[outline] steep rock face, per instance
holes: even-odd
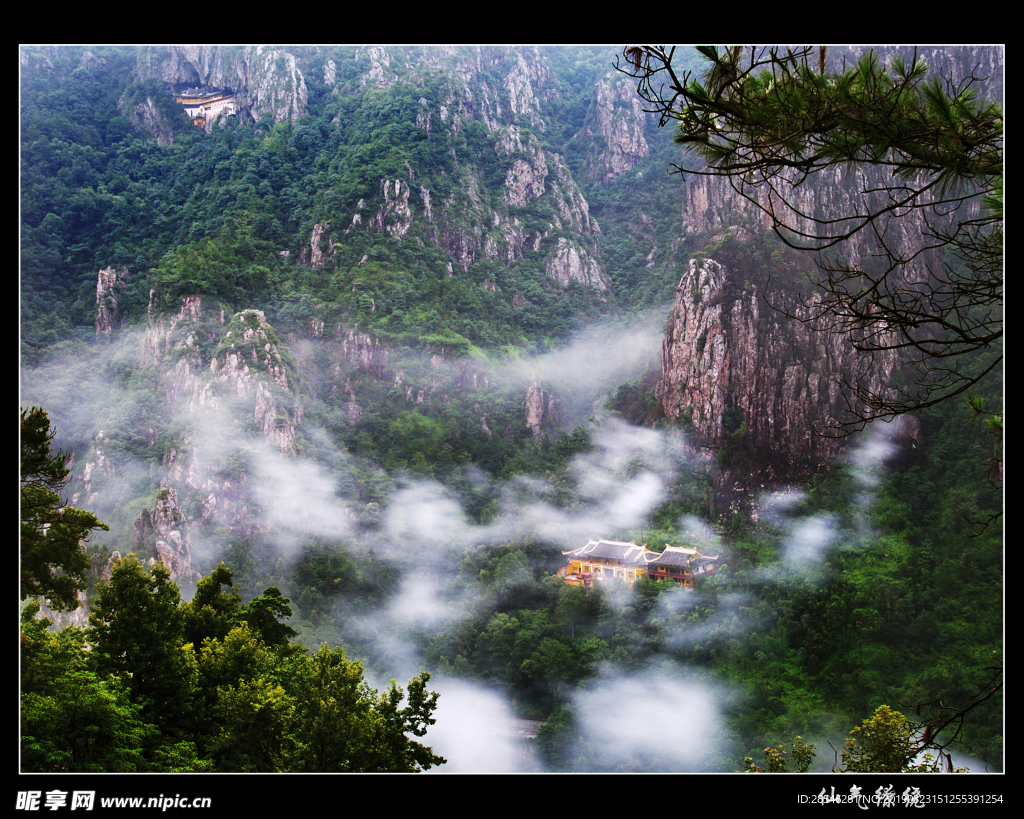
[[[544,179],[549,175],[543,150],[535,136],[528,134],[524,140],[521,130],[516,125],[501,129],[494,150],[513,162],[507,172],[504,185],[504,197],[507,204],[516,207],[524,206],[531,200],[541,197],[545,191]]]
[[[526,426],[531,429],[534,437],[538,437],[542,434],[541,425],[544,414],[544,393],[538,380],[535,375],[531,380],[528,388],[525,403],[526,412],[525,417]]]
[[[371,224],[378,232],[386,232],[396,239],[402,239],[407,234],[412,223],[413,214],[408,202],[412,191],[410,185],[399,179],[392,180],[386,179],[381,181],[381,203],[379,209],[371,220]]]
[[[417,68],[441,69],[453,73],[460,85],[459,99],[449,99],[439,113],[444,121],[451,116],[459,128],[475,119],[481,121],[492,131],[515,120],[523,120],[533,127],[543,130],[542,104],[558,93],[553,86],[551,70],[536,47],[528,49],[503,46],[434,46],[402,49],[403,61]],[[399,71],[392,67],[392,55],[379,45],[357,51],[356,62],[366,59],[370,66],[359,82],[386,88],[399,78]]]
[[[845,418],[846,402],[836,379],[841,374],[855,377],[876,394],[882,394],[898,363],[893,353],[875,354],[873,358],[855,353],[842,333],[818,331],[773,311],[758,298],[758,284],[773,274],[771,302],[782,303],[785,289],[776,290],[779,269],[748,270],[742,275],[710,260],[690,263],[680,282],[664,346],[662,377],[657,390],[667,417],[688,420],[705,443],[721,444],[741,416],[752,441],[784,458],[824,464],[838,453],[844,441],[814,436],[811,430]],[[738,193],[727,179],[687,174],[681,233],[697,244],[725,231],[757,233],[770,228],[768,188],[747,189],[754,203]],[[889,203],[881,192],[893,181],[877,168],[863,166],[852,169],[828,168],[786,193],[795,210],[827,221],[865,211],[865,198],[877,208]],[[1002,48],[919,48],[918,55],[943,78],[989,77],[977,87],[982,99],[1002,99]],[[909,256],[920,250],[925,222],[921,213],[915,212],[875,224],[891,247]],[[878,251],[873,230],[865,229],[828,251],[856,265],[868,264]],[[918,254],[901,273],[909,283],[924,281],[930,268],[940,269],[944,259],[934,250]],[[829,60],[853,62],[869,48],[829,49]],[[903,47],[874,48],[884,65],[899,53],[909,60],[914,50]],[[912,445],[916,439],[917,419],[907,418],[896,435]],[[815,224],[786,210],[788,225],[814,235]],[[814,271],[815,256],[803,254],[807,271]]]
[[[176,314],[159,314],[155,308],[155,293],[151,291],[147,325],[142,344],[140,359],[142,366],[157,366],[165,397],[170,407],[176,408],[182,400],[191,400],[198,390],[202,372],[206,365],[201,347],[220,335],[225,318],[223,309],[203,310],[202,297],[196,296],[183,298],[181,307]]]
[[[193,549],[190,537],[190,527],[178,502],[177,494],[172,487],[162,487],[158,493],[153,511],[145,508],[134,522],[134,550],[137,555],[149,557],[149,563],[162,562],[170,571],[172,579],[178,581],[186,580],[195,581],[200,579],[200,574],[191,568]]]
[[[99,271],[96,296],[97,312],[95,323],[96,332],[109,335],[118,321],[118,300],[125,281],[129,275],[128,268],[122,268],[118,271],[108,267]]]
[[[704,445],[720,445],[734,429],[726,427],[727,412],[732,426],[746,425],[746,434],[754,445],[778,454],[777,466],[794,473],[823,466],[836,456],[843,442],[812,433],[846,417],[846,403],[835,377],[842,373],[868,372],[874,388],[883,389],[896,364],[894,357],[877,355],[872,359],[855,351],[843,334],[813,330],[802,323],[769,309],[759,300],[756,285],[747,290],[730,281],[729,271],[716,261],[692,259],[680,281],[663,346],[662,376],[656,391],[666,416],[675,421],[689,421]]]
[[[122,110],[135,130],[150,134],[155,138],[159,146],[166,147],[173,143],[173,129],[167,118],[159,109],[149,95],[137,101],[133,106],[122,105]]]
[[[294,124],[306,110],[308,95],[303,76],[296,64],[294,56],[285,52],[260,46],[246,55],[247,81],[244,86],[244,105],[248,107],[254,119],[258,121],[267,115],[272,116],[275,122],[289,121]]]
[[[558,423],[558,405],[554,396],[545,392],[537,377],[533,376],[528,386],[525,401],[525,424],[532,432],[534,438],[540,437],[546,427],[550,427]],[[482,418],[483,427],[487,427]]]
[[[314,225],[310,243],[310,251],[309,258],[310,264],[313,268],[318,270],[323,267],[325,257],[325,253],[321,246],[325,230],[324,226],[320,224]],[[330,239],[328,239],[329,245],[328,252],[332,249]]]
[[[820,220],[838,220],[863,211],[865,199],[876,211],[892,203],[885,192],[893,180],[889,169],[864,165],[851,170],[837,166],[823,170],[795,188],[783,185],[788,201],[798,213],[811,214]],[[699,237],[718,232],[742,219],[768,228],[772,224],[764,210],[772,207],[766,186],[746,189],[757,205],[738,193],[728,179],[688,174],[686,178],[686,197],[682,212],[684,235]],[[1003,100],[1002,47],[921,47],[915,53],[940,77],[957,81],[973,73],[983,80],[973,86],[981,99]],[[921,213],[917,212],[882,221],[875,229],[884,230],[889,246],[912,253],[920,248],[925,223]],[[906,47],[863,47],[829,49],[830,64],[846,60],[850,65],[871,49],[883,65],[889,66],[894,56],[902,56],[909,62],[916,50]],[[854,265],[860,264],[876,251],[872,229],[864,229],[829,252],[843,254]],[[940,267],[942,260],[939,254],[923,254],[907,266],[906,275],[912,281],[927,276],[927,266]],[[786,214],[785,222],[800,232],[815,235],[820,229],[809,219],[798,219],[795,214],[776,202],[773,209]],[[831,227],[837,233],[853,228],[854,222],[843,222]]]
[[[467,271],[479,259],[510,265],[540,250],[544,239],[555,235],[572,245],[571,253],[561,240],[541,263],[552,269],[551,276],[564,284],[574,279],[584,283],[607,282],[594,238],[600,230],[564,158],[544,148],[535,133],[544,130],[543,105],[557,95],[547,62],[537,49],[442,47],[401,49],[401,60],[376,45],[356,52],[356,61],[366,66],[359,83],[385,89],[400,80],[413,83],[429,80],[438,87],[434,95],[420,97],[414,125],[425,133],[429,144],[445,145],[453,157],[466,142],[464,130],[483,124],[488,134],[486,156],[470,156],[473,152],[461,151],[455,172],[458,186],[441,196],[407,167],[408,178],[381,178],[373,200],[360,200],[352,213],[339,219],[337,228],[385,233],[398,240],[410,236],[444,249],[451,257],[451,271]],[[331,228],[323,225],[310,236],[311,261],[321,265],[325,257],[322,249]],[[473,143],[476,152],[482,143],[478,134]],[[439,84],[436,79],[440,69],[445,78]]]
[[[99,430],[93,442],[88,455],[84,462],[79,477],[81,490],[73,494],[71,498],[71,505],[77,508],[80,503],[89,508],[94,507],[98,498],[96,490],[97,484],[102,484],[106,478],[116,473],[116,469],[107,456],[108,438],[103,430]]]
[[[170,412],[180,412],[183,419],[201,419],[207,411],[213,413],[213,422],[204,418],[198,431],[188,426],[178,443],[164,451],[168,485],[201,502],[203,520],[214,520],[233,529],[251,527],[253,502],[246,488],[247,466],[244,457],[235,454],[227,430],[210,430],[208,424],[228,424],[228,411],[284,455],[296,452],[296,431],[302,419],[302,408],[296,394],[294,369],[274,331],[261,311],[247,310],[236,314],[228,321],[222,308],[205,305],[200,297],[186,297],[177,313],[157,315],[151,298],[150,320],[140,352],[143,365],[156,367]]]
[[[767,210],[783,211],[783,206],[772,202],[767,187],[752,192],[758,205],[738,193],[727,180],[708,176],[688,175],[686,179],[686,203],[683,209],[683,234],[693,236],[707,236],[742,221],[761,229],[770,229],[773,224]],[[863,211],[863,191],[868,188],[882,189],[887,183],[878,169],[857,169],[850,173],[838,166],[822,170],[812,182],[805,183],[790,194],[789,201],[798,213],[815,215],[817,219],[839,220]],[[895,219],[885,219],[887,242],[895,249],[919,249],[926,225],[922,212],[912,212]],[[878,251],[873,232],[866,228],[828,251],[831,256],[842,254],[854,265],[859,265]],[[906,266],[905,274],[910,281],[927,277],[927,269],[941,264],[941,254],[926,251]],[[818,230],[811,219],[787,215],[787,224],[806,234],[814,235]],[[883,193],[867,197],[874,208],[885,206]],[[853,228],[852,223],[846,223],[842,229]]]
[[[294,377],[281,352],[279,342],[261,310],[244,310],[233,317],[209,366],[209,377],[196,397],[201,406],[216,409],[225,401],[236,399],[247,402],[252,401],[254,423],[268,442],[283,452],[295,452],[295,431],[302,418],[302,409],[290,382]]]
[[[391,378],[390,373],[387,348],[380,344],[379,339],[357,331],[339,326],[336,331],[335,338],[340,344],[340,358],[349,365],[364,371],[372,372],[380,379]]]
[[[580,247],[564,238],[559,238],[557,251],[545,261],[545,270],[549,276],[565,286],[574,281],[603,290],[609,289],[611,285],[600,266]]]
[[[293,55],[284,50],[260,46],[169,46],[141,48],[135,78],[140,82],[153,78],[172,85],[202,85],[233,90],[237,109],[257,121],[270,114],[275,122],[294,121],[306,111],[308,95],[304,79]]]
[[[558,211],[554,224],[557,229],[570,231],[583,235],[596,235],[601,232],[597,220],[590,215],[589,204],[574,181],[560,154],[552,153],[549,157],[549,163],[554,172],[549,183]]]
[[[648,144],[644,136],[648,118],[631,82],[609,74],[597,84],[592,119],[586,130],[588,136],[600,135],[603,145],[589,163],[589,174],[595,181],[606,182],[631,170],[643,160],[648,150]]]

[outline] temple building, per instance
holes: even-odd
[[[660,581],[669,580],[685,586],[691,586],[695,576],[713,574],[719,557],[703,555],[696,549],[666,546],[664,551],[660,553],[635,544],[600,539],[589,541],[586,545],[577,549],[563,552],[569,559],[569,563],[557,572],[570,585],[592,586],[596,582],[605,582],[616,579],[632,584],[638,578],[645,574]]]
[[[176,101],[184,106],[185,110],[193,120],[193,124],[203,127],[222,113],[231,114],[236,113],[235,102],[233,91],[200,87],[188,89],[175,96]]]

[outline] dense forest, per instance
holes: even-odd
[[[664,409],[662,342],[685,267],[709,258],[728,268],[736,300],[814,266],[742,211],[711,233],[687,227],[687,183],[667,172],[682,150],[640,105],[611,48],[225,48],[194,58],[184,48],[21,48],[20,405],[46,411],[69,474],[61,502],[95,515],[81,604],[73,611],[22,601],[22,771],[731,771],[798,736],[820,748],[811,770],[828,770],[849,731],[885,705],[917,721],[976,702],[1003,667],[1002,482],[991,466],[997,441],[976,410],[1002,413],[1002,368],[991,370],[970,393],[915,412],[912,440],[877,422],[847,439],[825,466],[765,448],[736,402],[724,410],[719,438],[703,441],[690,416],[671,419]],[[662,582],[569,586],[555,572],[590,538],[691,547],[718,558],[716,571],[687,587]],[[1001,690],[947,729],[955,765],[1003,770],[1003,703]],[[238,109],[197,127],[174,95],[198,84],[231,88]],[[963,354],[955,367],[982,373],[1001,349]],[[531,742],[515,739],[518,727],[540,723]]]

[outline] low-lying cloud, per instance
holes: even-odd
[[[383,606],[348,624],[364,639],[376,642],[393,667],[379,670],[402,679],[420,671],[423,639],[481,611],[480,591],[461,588],[458,567],[471,550],[527,537],[548,545],[553,555],[595,539],[643,528],[687,466],[687,445],[679,430],[641,429],[598,413],[589,424],[592,449],[575,457],[567,469],[575,501],[564,507],[554,486],[535,476],[520,476],[502,483],[469,466],[465,475],[475,490],[497,498],[497,512],[476,523],[453,491],[436,481],[393,475],[379,481],[392,489],[375,513],[371,537],[378,555],[403,572],[396,589]],[[214,410],[201,410],[188,398],[164,424],[184,437],[179,457],[205,464],[245,463],[236,481],[246,500],[247,525],[261,528],[284,557],[292,556],[305,537],[316,536],[341,546],[358,543],[365,530],[365,505],[358,498],[352,457],[309,423],[302,429],[317,458],[284,455],[247,430],[250,419],[226,402]],[[667,659],[629,674],[608,665],[570,696],[584,738],[597,755],[590,763],[600,770],[705,770],[722,764],[730,742],[722,708],[737,692]],[[124,413],[159,415],[134,392],[136,380],[154,391],[144,372],[125,375],[126,348],[139,340],[127,335],[120,343],[96,346],[23,376],[22,402],[46,407],[66,444],[83,451],[106,424],[125,426]],[[492,689],[474,682],[440,678],[431,682],[442,694],[436,724],[428,734],[436,752],[449,758],[448,771],[536,771],[540,764],[522,740],[510,704]],[[639,377],[660,345],[660,331],[652,324],[589,331],[564,350],[510,366],[523,393],[533,375],[560,394],[578,397],[578,413],[590,409],[602,391]],[[784,571],[773,574],[780,583],[791,572],[814,572],[837,537],[836,521],[828,514],[801,515],[802,493],[776,490],[759,505],[764,521],[777,529]],[[685,624],[694,599],[691,592],[673,588],[660,597],[656,616],[671,625],[665,638],[666,651],[677,651],[713,632],[742,634],[753,625],[744,611],[749,599],[722,595],[717,610],[698,624]],[[892,444],[873,426],[850,451],[849,460],[861,494],[855,502],[866,505]],[[728,561],[728,551],[709,522],[688,516],[677,523],[688,544]],[[131,476],[133,491],[169,471],[151,459],[145,462],[124,461],[107,479],[106,493]],[[657,720],[635,720],[636,708],[659,713]],[[363,473],[376,468],[362,462]]]

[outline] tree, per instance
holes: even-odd
[[[222,640],[239,623],[246,622],[268,646],[287,646],[296,633],[294,629],[278,621],[279,617],[290,617],[292,613],[289,602],[276,587],[268,587],[262,595],[243,606],[240,595],[233,587],[233,573],[223,562],[199,582],[192,599],[181,606],[184,625],[184,638],[198,653],[205,638]],[[224,591],[221,586],[226,586],[230,591]]]
[[[852,730],[840,754],[842,765],[838,770],[842,772],[940,772],[940,764],[932,754],[922,752],[931,747],[929,734],[920,735],[917,726],[909,722],[904,715],[883,704],[875,710],[874,714]],[[967,771],[962,767],[958,772]]]
[[[179,724],[189,697],[189,669],[183,636],[183,619],[180,607],[180,592],[163,563],[156,563],[148,570],[131,554],[114,562],[109,581],[101,581],[96,590],[95,600],[91,606],[89,636],[98,674],[121,677],[130,690],[133,700],[142,705],[147,719],[165,728]]]
[[[426,690],[430,675],[424,672],[410,680],[407,694],[392,680],[388,689],[379,693],[365,684],[361,663],[347,659],[343,651],[323,644],[312,656],[298,655],[292,658],[292,674],[287,686],[297,699],[294,738],[298,744],[291,770],[329,772],[415,772],[443,764],[447,761],[408,735],[421,738],[435,721],[432,716],[439,694]]]
[[[267,646],[256,632],[245,623],[240,623],[222,639],[208,638],[203,642],[198,664],[197,687],[201,710],[196,723],[196,736],[199,748],[212,759],[219,771],[281,771],[287,769],[288,752],[293,743],[290,734],[295,713],[295,702],[278,681],[279,652]]]
[[[791,752],[787,760],[785,745],[775,749],[770,747],[763,750],[766,768],[756,765],[751,757],[744,757],[744,772],[790,772],[803,773],[807,771],[814,758],[815,744],[803,742],[801,737],[797,736],[793,740]],[[792,771],[790,771],[790,763],[792,763]]]
[[[72,610],[78,607],[78,592],[86,588],[86,573],[90,560],[81,545],[95,529],[109,530],[107,526],[90,513],[67,506],[59,494],[71,477],[67,453],[52,450],[51,443],[55,435],[47,415],[40,407],[21,411],[21,599],[36,595],[45,597],[56,610]]]
[[[277,587],[269,587],[258,597],[242,608],[239,619],[250,625],[268,646],[286,647],[297,632],[292,627],[280,622],[278,618],[290,617],[292,613],[288,599],[283,596]]]
[[[183,621],[184,642],[192,644],[198,652],[204,639],[209,638],[222,641],[238,622],[238,615],[241,605],[241,597],[233,587],[233,572],[222,562],[210,574],[199,581],[192,599],[181,606]],[[224,592],[221,586],[227,586],[230,591]]]
[[[817,253],[816,291],[809,300],[775,295],[774,308],[816,328],[847,333],[856,349],[875,354],[900,355],[903,376],[911,366],[918,372],[908,385],[872,390],[866,377],[846,376],[847,399],[856,419],[831,430],[831,434],[848,434],[875,418],[888,418],[962,394],[1000,365],[1002,328],[1002,106],[977,99],[978,69],[961,78],[932,76],[915,49],[911,60],[895,56],[888,71],[871,51],[850,66],[837,67],[825,48],[698,48],[706,67],[701,77],[676,67],[675,47],[626,46],[617,69],[638,81],[638,93],[662,124],[677,124],[676,141],[695,154],[697,162],[676,172],[724,178],[736,193],[764,214],[775,232],[788,246]],[[831,212],[802,185],[830,170],[846,173],[847,185],[855,187],[847,212]],[[980,351],[993,352],[979,366],[963,367],[960,355]]]
[[[156,727],[143,721],[140,707],[130,700],[127,690],[117,678],[101,679],[89,668],[83,630],[69,627],[55,633],[48,629],[53,623],[47,618],[36,619],[40,605],[33,600],[22,612],[21,643],[21,770],[35,772],[129,772],[147,770],[142,750],[143,743],[156,734]]]
[[[940,745],[927,727],[908,721],[902,713],[892,710],[887,704],[877,707],[873,715],[851,730],[839,755],[841,763],[832,769],[837,772],[877,773],[882,772],[940,772],[943,755],[949,772],[953,770],[949,756],[942,751],[949,743]],[[744,758],[744,772],[806,772],[814,758],[815,744],[803,742],[799,735],[793,739],[792,751],[787,759],[785,746],[764,749],[765,769],[758,765],[749,757]],[[937,751],[939,756],[928,753],[931,749]],[[967,768],[958,768],[956,772],[966,772]]]

